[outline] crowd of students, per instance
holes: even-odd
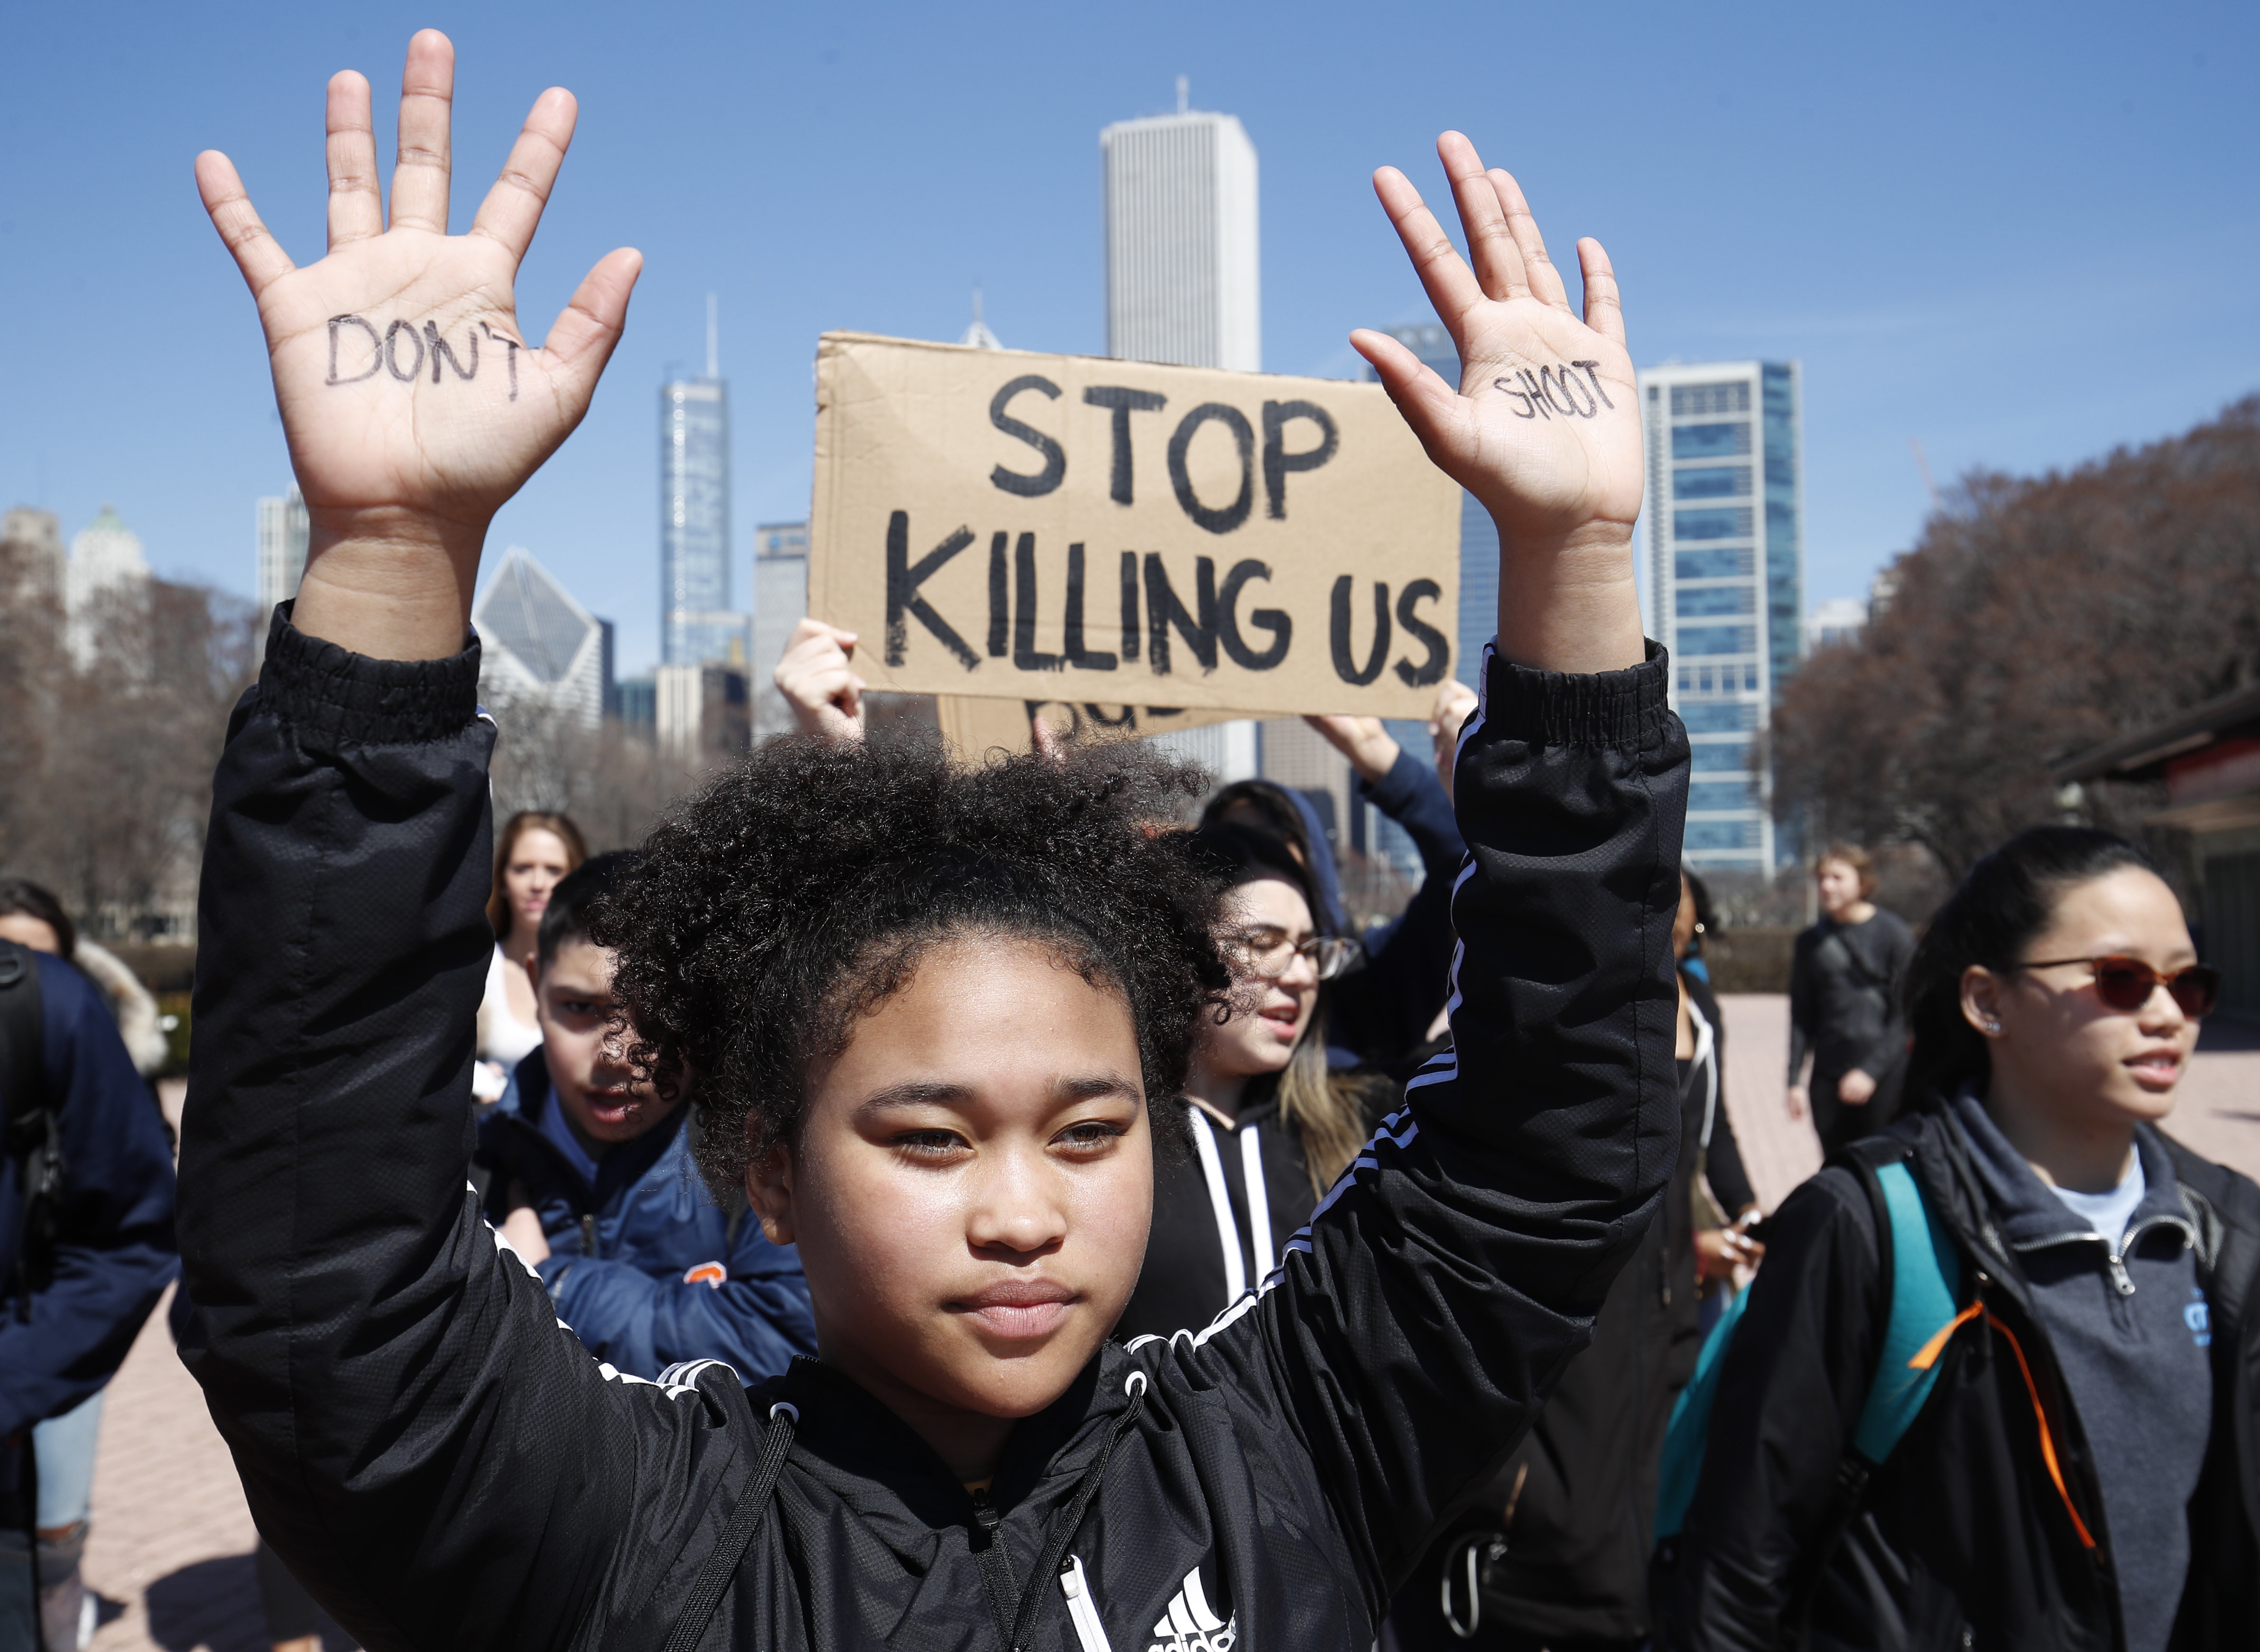
[[[379,293],[516,336],[506,295],[572,130],[570,98],[545,93],[471,237],[446,239],[446,169],[404,164],[385,225],[361,81],[330,88],[331,254],[299,271],[265,234],[224,158],[199,159],[204,198],[258,298],[318,551],[233,723],[215,784],[181,1178],[182,1352],[231,1448],[273,1565],[370,1646],[1271,1648],[2222,1647],[2257,1623],[2260,1190],[2160,1131],[2217,990],[2167,885],[2131,844],[2072,826],[2028,832],[1978,863],[1915,943],[1849,846],[1820,856],[1821,919],[1796,949],[1789,1105],[1813,1113],[1831,1158],[1762,1223],[1725,1103],[1724,1025],[1702,953],[1717,919],[1678,857],[1689,754],[1631,577],[1641,444],[1614,279],[1597,243],[1579,243],[1580,315],[1515,182],[1454,133],[1439,143],[1470,251],[1463,261],[1401,174],[1376,187],[1463,360],[1576,363],[1621,395],[1588,419],[1544,422],[1476,382],[1459,395],[1389,338],[1354,337],[1427,451],[1501,526],[1498,633],[1477,704],[1440,699],[1432,762],[1363,719],[1312,719],[1420,849],[1426,876],[1401,919],[1361,933],[1343,912],[1331,847],[1305,798],[1258,781],[1225,788],[1132,741],[960,761],[929,741],[865,736],[853,635],[804,621],[776,676],[803,727],[719,771],[633,852],[594,857],[561,815],[490,821],[476,640],[465,624],[485,521],[577,422],[624,320],[635,255],[600,261],[544,347],[512,354],[534,394],[466,419],[369,420],[302,347]],[[111,1317],[0,1425],[75,1414],[173,1273],[170,1167],[156,1122],[81,1101],[88,1071],[132,1072],[115,1025],[76,975],[0,955],[46,994],[46,1060],[73,1176],[130,1139],[154,1166],[146,1197],[68,1212],[68,1243],[102,1229]],[[428,31],[411,45],[403,154],[445,158],[452,48]]]

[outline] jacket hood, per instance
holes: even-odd
[[[2094,1237],[2093,1229],[2060,1200],[2011,1144],[1975,1094],[1965,1089],[1949,1104],[1947,1112],[1962,1135],[1973,1169],[1992,1201],[2000,1236],[2012,1247],[2021,1248]],[[2145,1179],[2145,1192],[2130,1219],[2130,1225],[2163,1218],[2190,1225],[2178,1192],[2174,1165],[2163,1143],[2148,1126],[2137,1125],[2133,1141]]]

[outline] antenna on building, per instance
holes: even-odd
[[[1180,74],[1176,79],[1176,111],[1181,115],[1189,111],[1189,77]]]
[[[1927,494],[1931,508],[1935,511],[1942,508],[1942,500],[1924,450],[1919,439],[1910,437],[1910,443]]]
[[[976,284],[972,290],[973,323],[959,341],[962,345],[987,349],[1000,349],[1004,347],[997,337],[985,325],[982,289]]]
[[[706,376],[710,379],[719,378],[719,314],[717,294],[711,291],[707,296],[707,312]]]

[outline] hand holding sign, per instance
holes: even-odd
[[[1376,189],[1464,364],[1458,394],[1395,340],[1364,330],[1351,335],[1434,462],[1483,501],[1500,529],[1499,641],[1503,653],[1525,664],[1579,672],[1630,666],[1643,658],[1629,543],[1642,496],[1641,435],[1616,283],[1603,248],[1592,239],[1578,242],[1585,317],[1577,316],[1519,186],[1504,170],[1485,171],[1472,145],[1461,133],[1447,132],[1438,142],[1475,267],[1462,259],[1410,182],[1392,167],[1376,174]]]
[[[444,35],[426,29],[411,40],[404,68],[390,228],[380,200],[368,82],[356,73],[334,76],[328,89],[329,253],[318,263],[298,269],[261,224],[230,160],[215,151],[197,157],[198,190],[260,306],[284,432],[311,523],[311,545],[297,618],[300,628],[379,657],[438,658],[460,650],[484,531],[492,517],[579,422],[621,329],[640,254],[616,250],[590,270],[541,349],[526,347],[515,312],[512,286],[573,133],[576,104],[561,89],[542,93],[467,235],[447,236],[454,49]]]
[[[851,657],[857,641],[856,635],[810,616],[797,621],[773,676],[773,682],[790,707],[801,733],[842,740],[861,740],[866,728],[862,697],[866,686],[852,668]]]

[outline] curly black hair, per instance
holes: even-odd
[[[844,1049],[856,1019],[908,983],[924,951],[952,935],[1010,935],[1040,940],[1091,983],[1121,994],[1132,1012],[1148,1101],[1181,1091],[1199,1015],[1225,999],[1230,978],[1211,937],[1217,893],[1162,832],[1203,790],[1202,771],[1127,742],[1069,749],[1063,760],[996,756],[978,769],[957,766],[933,740],[874,738],[857,744],[784,738],[764,744],[673,810],[647,840],[639,863],[590,915],[590,939],[617,952],[614,994],[639,1034],[633,1057],[665,1094],[689,1094],[699,1169],[720,1198],[737,1191],[749,1159],[796,1135],[807,1100],[807,1076]],[[1164,1140],[1179,1109],[1157,1107],[1148,1116]]]

